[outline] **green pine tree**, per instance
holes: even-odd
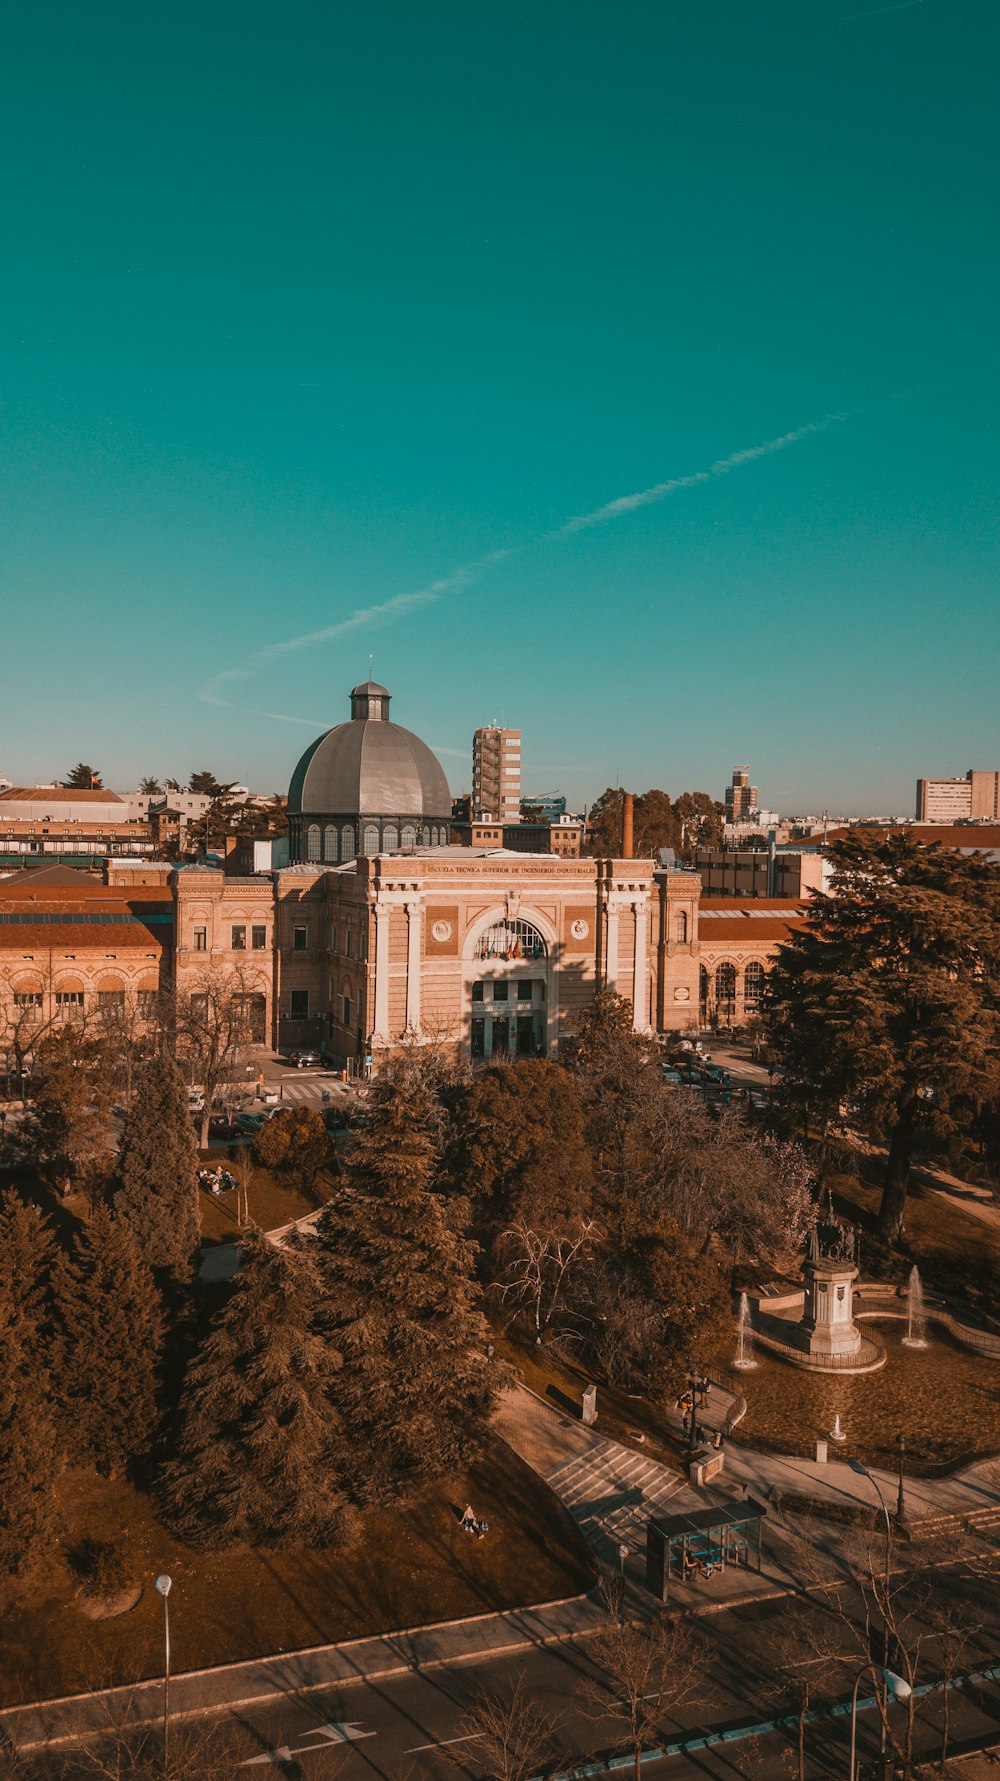
[[[177,1064],[163,1051],[143,1070],[123,1131],[119,1167],[119,1186],[114,1200],[115,1214],[127,1222],[141,1252],[160,1281],[185,1282],[192,1274],[200,1233],[200,1211],[197,1180],[198,1154],[184,1088]]]
[[[345,1442],[327,1391],[337,1358],[329,1344],[315,1333],[319,1284],[309,1256],[271,1245],[254,1226],[243,1236],[243,1265],[224,1304],[190,1366],[181,1399],[176,1457],[165,1470],[162,1493],[165,1517],[181,1536],[197,1546],[223,1547],[238,1543],[304,1545],[331,1543],[347,1536],[355,1525],[340,1483]]]
[[[22,1326],[5,1299],[0,1299],[0,1574],[20,1576],[28,1571],[57,1533],[58,1521],[55,1487],[59,1461],[55,1429],[45,1387],[44,1370],[37,1365]]]
[[[159,1416],[158,1391],[163,1342],[163,1316],[159,1294],[127,1224],[101,1209],[81,1232],[71,1256],[59,1258],[54,1276],[57,1322],[53,1356],[53,1389],[68,1454],[109,1477],[149,1456]]]
[[[322,1284],[322,1328],[343,1358],[332,1389],[346,1429],[351,1430],[355,1493],[362,1502],[384,1501],[410,1486],[473,1458],[479,1450],[493,1403],[497,1373],[485,1358],[489,1335],[473,1275],[475,1248],[463,1235],[469,1209],[463,1196],[444,1197],[437,1191],[436,1109],[418,1061],[405,1055],[383,1071],[370,1092],[368,1120],[349,1169],[317,1223],[316,1249]]]

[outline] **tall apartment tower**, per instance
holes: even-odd
[[[474,821],[490,819],[503,823],[517,824],[520,818],[521,776],[521,731],[492,725],[475,730],[473,742],[473,783],[471,816]]]
[[[758,788],[750,784],[750,768],[746,765],[733,767],[732,783],[725,791],[726,820],[730,823],[745,821],[751,812],[759,807],[759,795]]]

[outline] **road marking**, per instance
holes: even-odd
[[[405,1753],[410,1754],[442,1747],[467,1741],[472,1741],[481,1734],[476,1733],[461,1736],[409,1748]]]
[[[362,1730],[357,1722],[327,1722],[302,1735],[320,1739],[320,1743],[312,1743],[293,1748],[286,1746],[267,1751],[253,1758],[245,1760],[240,1766],[276,1765],[289,1762],[294,1756],[316,1752],[333,1744],[344,1743],[372,1737],[377,1733]]]

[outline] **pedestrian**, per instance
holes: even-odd
[[[464,1531],[472,1533],[477,1529],[477,1520],[471,1504],[466,1506],[462,1518],[461,1524]]]

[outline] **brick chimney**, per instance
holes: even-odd
[[[622,859],[629,859],[633,858],[633,815],[634,801],[633,794],[626,791],[623,795],[622,830]]]

